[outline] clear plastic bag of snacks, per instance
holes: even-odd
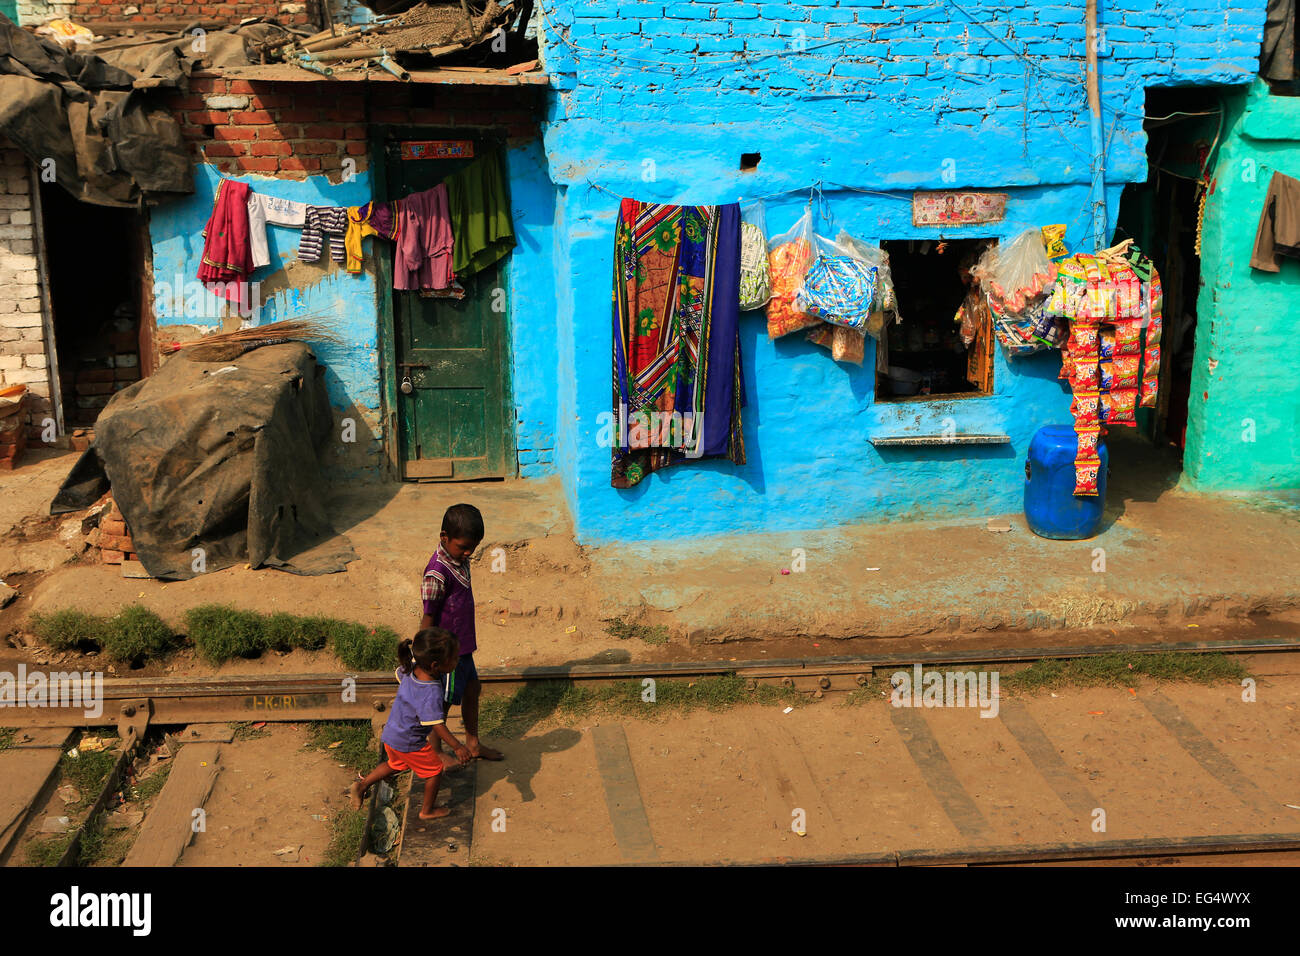
[[[761,200],[741,205],[740,293],[740,309],[745,310],[755,310],[763,308],[771,298],[771,289],[766,232],[765,211]]]
[[[767,322],[769,338],[775,339],[820,324],[823,320],[815,315],[809,315],[797,301],[798,294],[813,258],[815,237],[811,204],[789,231],[768,240],[768,255],[771,296],[767,304]]]

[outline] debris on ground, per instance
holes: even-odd
[[[70,818],[66,816],[58,817],[46,817],[42,824],[41,831],[47,833],[65,833],[71,828]]]
[[[392,807],[386,807],[377,815],[372,827],[371,838],[371,844],[374,851],[381,854],[387,854],[397,842],[400,831],[400,822]]]
[[[273,851],[273,855],[279,858],[281,862],[295,863],[299,861],[299,856],[303,845],[294,845],[289,845]]]
[[[120,830],[129,829],[138,825],[144,820],[144,813],[140,811],[132,811],[120,809],[107,815],[107,826],[111,829]]]

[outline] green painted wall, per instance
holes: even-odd
[[[1258,80],[1248,91],[1225,96],[1225,137],[1215,169],[1215,189],[1207,201],[1202,240],[1202,274],[1183,475],[1184,486],[1196,491],[1241,491],[1300,487],[1300,304],[1300,260],[1283,258],[1279,274],[1254,270],[1249,265],[1261,210],[1274,170],[1300,179],[1300,98],[1270,95],[1266,84]]]

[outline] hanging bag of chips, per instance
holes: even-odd
[[[769,338],[774,339],[820,324],[822,320],[818,316],[808,314],[803,305],[797,302],[797,297],[812,259],[815,238],[811,203],[790,230],[769,240],[768,255],[771,296],[767,304],[767,322]]]
[[[763,308],[771,298],[771,292],[764,206],[760,200],[741,205],[740,285],[739,290],[741,310],[755,310]]]

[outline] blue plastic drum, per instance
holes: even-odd
[[[1096,496],[1074,496],[1075,480],[1074,461],[1077,449],[1077,437],[1072,425],[1048,425],[1039,429],[1032,439],[1028,455],[1024,493],[1024,510],[1028,525],[1035,534],[1050,539],[1073,540],[1092,538],[1100,531],[1104,515],[1108,459],[1108,450],[1103,442],[1098,447],[1100,464]]]

